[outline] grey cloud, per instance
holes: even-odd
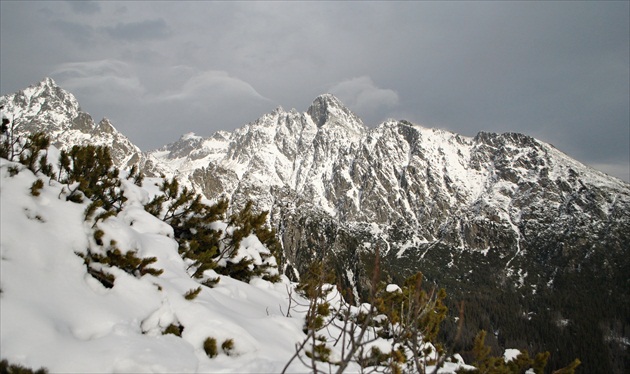
[[[168,83],[168,90],[147,95],[147,104],[152,108],[149,115],[154,118],[156,123],[170,123],[176,125],[180,134],[189,131],[205,136],[209,136],[219,129],[232,129],[254,120],[261,115],[274,108],[275,103],[262,95],[249,83],[224,71],[202,71],[186,66],[179,66],[165,71],[164,78]],[[153,142],[152,147],[160,146],[160,142]]]
[[[373,77],[397,88],[404,110],[417,122],[436,125],[471,136],[480,130],[524,132],[555,144],[572,156],[587,162],[598,162],[606,158],[623,159],[628,163],[629,148],[628,87],[628,4],[576,3],[553,3],[467,3],[451,7],[446,14],[438,12],[429,28],[433,34],[428,40],[418,29],[419,44],[411,44],[398,59],[413,61],[414,70],[397,64]],[[404,15],[408,23],[427,25],[420,12],[410,12]],[[407,102],[410,98],[415,104],[415,110]],[[596,145],[596,138],[607,146]]]
[[[203,71],[187,66],[178,66],[161,70],[160,83],[149,91],[145,80],[139,70],[131,64],[117,60],[109,59],[96,61],[65,63],[57,66],[52,75],[61,86],[74,93],[83,108],[96,119],[107,116],[126,135],[133,141],[144,149],[153,149],[177,139],[179,134],[192,131],[205,136],[209,136],[219,129],[235,128],[255,119],[262,114],[273,109],[274,103],[261,95],[248,83],[223,71]],[[155,74],[149,74],[148,80],[155,79]]]
[[[217,99],[228,96],[243,97],[249,97],[259,100],[269,101],[269,99],[263,97],[249,84],[237,78],[230,76],[226,71],[207,71],[197,74],[192,77],[174,94],[167,97],[168,99],[185,100],[201,96]]]
[[[134,76],[133,70],[132,66],[122,61],[111,59],[107,59],[105,60],[100,60],[80,62],[70,62],[61,64],[55,68],[52,72],[53,75],[64,75],[65,78],[75,77],[90,78],[95,76],[112,77],[123,77],[130,78]]]
[[[370,77],[363,76],[342,81],[330,88],[330,92],[338,96],[343,102],[364,119],[369,124],[375,125],[377,120],[383,120],[383,118],[379,118],[374,121],[375,117],[382,113],[382,111],[397,106],[399,102],[399,96],[394,90],[380,88],[376,86]]]
[[[136,41],[156,39],[161,39],[171,35],[171,31],[164,19],[160,18],[160,19],[140,21],[139,22],[119,23],[112,27],[104,27],[105,31],[112,37],[119,40]]]
[[[82,14],[94,14],[100,12],[101,8],[98,2],[92,1],[83,0],[81,1],[67,1],[67,3],[71,8],[74,12]]]
[[[58,30],[67,38],[81,45],[81,46],[85,46],[91,42],[94,36],[94,29],[89,25],[75,22],[59,20],[56,20],[51,22],[54,28]]]
[[[125,112],[126,110],[120,100],[126,98],[122,103],[136,101],[145,94],[145,89],[131,66],[123,62],[115,60],[96,60],[98,61],[77,62],[60,64],[50,74],[60,85],[76,95],[81,105],[90,108],[99,107],[105,105],[113,105],[117,106],[116,110]],[[113,115],[99,111],[95,113],[98,117],[110,117]]]
[[[613,161],[608,163],[589,163],[589,165],[597,170],[603,171],[603,172],[621,179],[626,181],[630,181],[630,169],[627,164],[621,162],[617,162]]]

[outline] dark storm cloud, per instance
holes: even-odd
[[[630,181],[630,63],[628,2],[153,2],[101,2],[85,5],[51,2],[1,2],[1,93],[22,89],[48,75],[76,95],[83,108],[98,118],[105,116],[144,150],[176,140],[181,133],[194,131],[201,135],[237,128],[279,105],[304,111],[316,96],[329,91],[337,95],[371,127],[388,118],[406,119],[428,127],[439,127],[470,136],[480,131],[521,132],[551,143],[570,156]]]

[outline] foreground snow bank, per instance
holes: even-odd
[[[75,204],[59,198],[62,186],[47,180],[39,196],[31,196],[30,187],[37,178],[21,165],[2,160],[0,165],[1,231],[1,354],[2,358],[31,367],[43,366],[55,372],[280,372],[294,351],[294,343],[304,337],[302,330],[303,317],[285,318],[280,311],[288,308],[287,282],[274,284],[256,278],[250,285],[224,276],[215,288],[204,287],[194,300],[186,300],[183,294],[200,286],[187,273],[168,226],[140,208],[147,193],[128,185],[125,192],[129,199],[122,213],[108,219],[101,225],[109,239],[115,239],[120,249],[136,249],[139,257],[157,257],[155,268],[165,270],[160,276],[145,275],[139,278],[117,270],[114,288],[107,289],[87,273],[83,260],[76,253],[84,253],[89,244],[91,229],[83,220],[86,204]],[[213,359],[209,359],[202,347],[206,337],[214,337],[219,344],[233,338],[234,346],[228,355],[222,351]],[[171,324],[183,326],[181,337],[161,333]],[[12,177],[8,167],[17,167],[21,171]]]

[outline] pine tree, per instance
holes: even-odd
[[[48,148],[50,145],[50,138],[42,132],[37,132],[29,135],[18,153],[19,162],[24,165],[36,175],[39,171],[50,177],[52,176],[52,166],[48,164],[47,157]]]
[[[226,355],[230,356],[234,354],[234,340],[232,339],[226,339],[221,345],[221,349],[223,350]]]
[[[73,146],[69,152],[60,151],[58,180],[67,185],[68,190],[67,201],[82,202],[84,197],[93,201],[100,201],[102,208],[108,211],[113,210],[120,212],[123,204],[126,200],[120,188],[119,170],[115,168],[108,147],[89,145],[85,146]]]
[[[204,272],[217,267],[216,258],[219,254],[221,232],[212,228],[212,224],[222,219],[228,206],[227,201],[223,200],[211,206],[203,203],[201,196],[186,187],[180,189],[178,180],[174,178],[170,180],[164,179],[160,188],[162,194],[157,196],[145,206],[145,210],[172,226],[174,233],[174,239],[179,243],[179,252],[182,257],[191,261],[189,268],[192,272],[192,276],[199,279],[204,278]],[[207,279],[202,282],[210,287],[219,280],[215,278]]]
[[[1,120],[0,131],[0,135],[4,135],[8,133],[9,129],[9,126],[8,126],[11,122],[9,119],[3,116],[2,116]],[[4,109],[4,105],[0,105],[0,110]]]
[[[202,290],[202,288],[200,287],[195,288],[197,289],[192,289],[188,291],[184,294],[184,298],[187,300],[194,300],[199,294]]]
[[[567,366],[561,369],[559,369],[553,372],[553,374],[574,374],[576,369],[581,363],[580,359],[576,359]]]
[[[115,277],[106,270],[111,267],[116,267],[135,277],[141,277],[145,275],[159,276],[163,273],[163,269],[156,269],[150,266],[157,261],[157,257],[147,257],[143,258],[137,257],[137,250],[129,250],[123,254],[121,250],[116,247],[116,243],[111,241],[108,247],[104,249],[105,254],[102,254],[103,249],[98,250],[96,249],[88,248],[85,254],[81,253],[76,254],[83,259],[89,274],[91,275],[107,288],[112,288],[114,285]],[[103,246],[104,231],[98,229],[94,231],[94,238],[97,246]]]
[[[37,132],[30,134],[24,139],[14,135],[14,123],[3,117],[0,134],[0,157],[13,161],[17,161],[25,166],[35,174],[41,173],[49,177],[53,177],[53,172],[52,165],[49,164],[47,158],[50,145],[50,138],[42,132]]]
[[[473,346],[474,361],[473,364],[477,369],[474,373],[510,374],[522,374],[530,369],[537,374],[543,374],[550,354],[546,352],[539,353],[533,358],[530,357],[527,351],[523,351],[514,359],[506,363],[503,357],[492,356],[490,347],[485,344],[486,331],[481,330],[475,338]],[[555,374],[574,374],[574,370],[581,362],[577,359],[566,367],[552,372]]]
[[[113,239],[106,247],[104,242],[105,232],[98,227],[98,223],[116,215],[121,211],[127,199],[123,193],[119,176],[119,170],[115,167],[108,147],[89,145],[85,146],[73,146],[69,152],[60,151],[58,180],[66,185],[66,200],[80,203],[86,198],[90,201],[84,213],[84,219],[91,222],[93,231],[92,235],[94,242],[84,253],[76,253],[84,260],[88,273],[109,289],[114,286],[115,277],[109,272],[107,268],[116,267],[136,277],[147,275],[159,276],[164,270],[151,267],[158,259],[154,257],[141,258],[137,256],[137,250],[132,248],[125,251],[119,249]],[[136,168],[132,168],[129,177],[134,179],[134,183],[141,183],[142,177]]]
[[[266,280],[273,282],[277,282],[281,279],[277,269],[277,265],[270,260],[276,255],[280,255],[281,247],[275,235],[275,231],[267,228],[266,224],[268,212],[263,212],[256,214],[253,213],[253,201],[248,201],[243,209],[230,217],[228,224],[229,232],[225,236],[221,253],[221,258],[228,257],[224,268],[217,270],[222,274],[228,275],[234,278],[247,282],[254,277],[261,277]],[[254,259],[250,257],[243,257],[237,262],[231,260],[237,256],[239,248],[243,239],[250,235],[255,235],[266,248],[269,249],[270,253],[258,252],[262,260],[261,264],[255,263]]]
[[[176,336],[181,337],[182,333],[183,333],[184,327],[179,324],[175,324],[171,323],[162,333],[162,335],[172,334]]]
[[[223,219],[228,207],[227,200],[221,200],[213,205],[208,205],[203,202],[201,196],[187,187],[180,188],[179,182],[174,178],[170,180],[164,179],[160,187],[161,194],[145,205],[145,210],[172,226],[174,231],[174,237],[179,245],[179,252],[182,257],[191,261],[189,268],[194,278],[205,279],[205,270],[215,270],[217,273],[248,282],[251,278],[259,276],[274,282],[280,279],[274,263],[271,259],[274,253],[279,253],[281,249],[274,232],[265,227],[267,213],[253,214],[253,202],[248,203],[241,211],[230,216],[228,223],[228,229],[223,232],[212,227],[214,223]],[[260,240],[272,253],[259,253],[263,261],[259,264],[252,258],[248,256],[237,257],[242,240],[252,234],[256,235]],[[210,278],[202,281],[204,285],[212,286],[218,282],[218,278]]]
[[[10,161],[14,161],[15,146],[20,143],[19,137],[14,137],[14,128],[15,124],[7,118],[3,116],[1,120],[0,131],[0,157],[7,159]],[[0,110],[4,108],[4,106],[0,106]]]

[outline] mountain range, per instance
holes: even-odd
[[[488,330],[488,343],[495,349],[510,347],[552,351],[550,363],[559,367],[579,356],[584,372],[627,372],[630,368],[630,184],[581,164],[549,144],[520,133],[480,133],[470,138],[443,130],[425,128],[403,120],[389,120],[371,129],[330,93],[317,97],[305,112],[279,108],[232,132],[220,131],[207,138],[190,133],[159,149],[144,153],[106,119],[97,123],[81,109],[75,97],[47,78],[38,84],[0,99],[5,116],[12,121],[15,136],[43,130],[60,149],[86,143],[110,146],[116,165],[123,169],[137,164],[147,176],[175,177],[212,201],[228,197],[234,210],[253,200],[258,211],[269,211],[269,224],[275,228],[284,250],[285,273],[296,280],[312,261],[322,259],[331,265],[347,298],[358,302],[369,293],[370,276],[378,256],[383,279],[396,283],[421,270],[427,284],[445,288],[450,297],[452,317],[444,324],[443,335],[455,348],[466,353],[478,328]],[[456,322],[462,308],[463,326]]]

